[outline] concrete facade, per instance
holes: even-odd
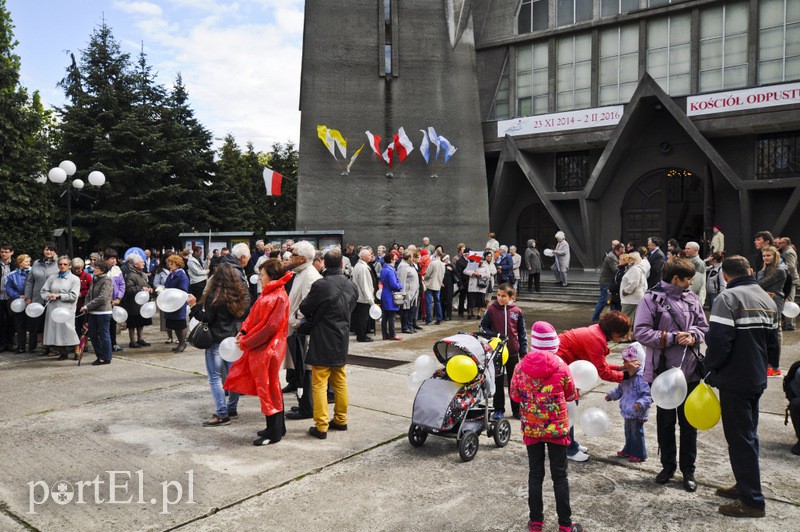
[[[470,18],[463,12],[462,2],[433,2],[429,0],[391,1],[391,25],[385,25],[384,1],[357,0],[345,2],[306,1],[301,92],[301,125],[297,215],[297,230],[344,229],[344,239],[362,244],[419,243],[423,235],[453,251],[459,241],[485,242],[488,226],[488,196],[479,105],[473,31]],[[416,148],[402,164],[396,159],[389,178],[387,165],[366,145],[348,175],[342,175],[348,161],[335,161],[317,135],[318,123],[340,131],[348,141],[348,157],[367,140],[365,130],[382,137],[381,151],[402,126]],[[459,149],[446,165],[441,162],[426,165],[419,151],[422,130],[431,126]],[[386,75],[384,57],[387,27],[392,43],[392,74]]]

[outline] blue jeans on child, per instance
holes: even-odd
[[[625,445],[622,452],[630,456],[643,460],[647,458],[644,430],[644,422],[637,419],[630,419],[626,418],[624,421]]]
[[[228,371],[232,363],[223,360],[219,353],[220,343],[215,343],[209,348],[205,350],[205,358],[208,380],[213,398],[215,403],[215,414],[219,419],[228,417],[231,411],[236,412],[239,398],[239,394],[234,392],[229,392],[228,400],[226,405],[225,395],[221,376],[223,367]]]
[[[112,357],[112,346],[110,336],[109,325],[113,316],[110,314],[89,314],[89,337],[94,351],[97,358],[101,360],[110,362]]]

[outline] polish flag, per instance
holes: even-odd
[[[383,160],[387,163],[390,169],[392,168],[394,151],[395,151],[395,142],[391,142],[387,147],[387,148],[382,155]]]
[[[394,135],[394,141],[395,149],[400,160],[402,163],[408,155],[412,152],[414,148],[412,142],[406,134],[403,127],[399,127],[398,134]]]
[[[378,157],[382,157],[381,153],[380,148],[381,137],[374,135],[369,131],[365,131],[368,138],[368,142],[373,151]]]
[[[464,256],[468,259],[467,260],[475,262],[479,262],[483,259],[483,255],[479,252],[472,252]]]
[[[268,168],[264,168],[263,174],[266,191],[267,196],[281,196],[281,188],[283,177],[282,175]]]

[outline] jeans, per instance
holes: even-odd
[[[382,337],[384,339],[393,338],[396,336],[395,329],[395,316],[397,311],[384,310],[381,321]],[[327,399],[326,402],[327,405]]]
[[[572,525],[571,516],[571,509],[569,499],[569,488],[567,474],[567,454],[565,446],[547,442],[540,442],[527,446],[529,465],[529,492],[528,499],[530,520],[536,522],[543,522],[542,486],[544,478],[544,469],[545,447],[549,456],[550,471],[553,484],[559,525],[568,526]]]
[[[687,422],[684,412],[684,405],[682,404],[676,409],[667,410],[657,407],[657,434],[662,466],[674,470],[679,466],[682,473],[694,473],[697,450],[697,429]],[[679,425],[680,437],[680,454],[679,461],[675,460],[677,453],[675,431],[676,420]],[[698,382],[688,383],[687,397],[697,387]]]
[[[625,418],[624,421],[625,445],[622,452],[630,456],[643,460],[647,459],[644,430],[644,423],[642,420]]]
[[[736,482],[736,486],[739,497],[745,505],[760,509],[765,509],[765,500],[761,489],[759,459],[759,439],[757,434],[759,411],[759,402],[762,392],[734,392],[720,388],[720,401],[724,434],[728,445],[728,449],[731,466]]]
[[[321,432],[327,432],[329,425],[329,409],[327,400],[328,384],[332,386],[335,398],[333,422],[339,425],[347,425],[348,393],[345,366],[334,367],[318,366],[312,366],[312,384],[314,419],[316,428]]]
[[[101,360],[110,362],[112,357],[112,346],[109,331],[109,325],[112,320],[112,314],[89,314],[89,336],[92,346],[97,358]]]
[[[598,300],[592,316],[592,321],[598,321],[602,311],[608,303],[609,297],[609,289],[608,285],[604,285],[600,284],[600,296]]]
[[[209,348],[205,350],[205,360],[208,378],[212,396],[215,404],[215,414],[219,419],[229,417],[229,413],[237,410],[239,394],[234,392],[229,392],[228,400],[226,405],[225,395],[221,376],[224,366],[226,375],[232,363],[223,360],[219,353],[219,343],[215,343]]]
[[[432,311],[435,303],[435,313],[436,321],[442,322],[442,311],[440,297],[440,291],[436,289],[436,291],[428,289],[425,293],[426,305],[426,323],[431,323],[434,316]]]

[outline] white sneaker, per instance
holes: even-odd
[[[581,451],[579,451],[575,454],[573,455],[569,455],[566,457],[570,460],[578,462],[584,462],[589,460],[589,455]]]
[[[588,454],[588,449],[586,446],[582,445],[579,444],[578,448],[579,452]]]

